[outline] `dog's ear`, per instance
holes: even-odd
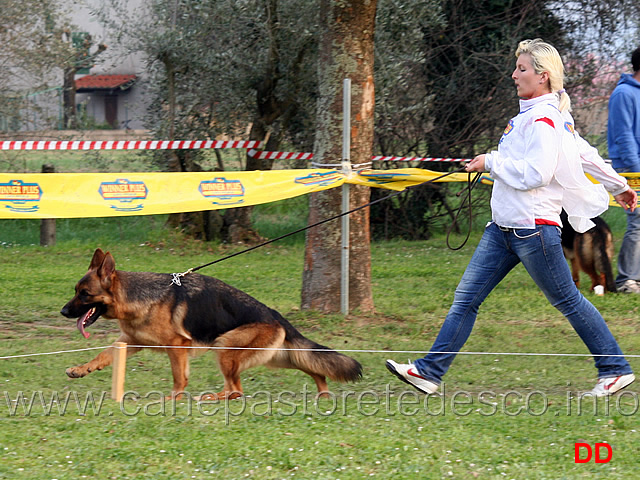
[[[103,257],[102,261],[100,265],[97,270],[97,273],[104,288],[110,288],[112,282],[112,278],[116,271],[115,266],[115,261],[112,255],[108,251]]]
[[[94,270],[98,268],[102,263],[105,256],[105,253],[99,248],[97,248],[94,253],[89,267],[89,270]]]

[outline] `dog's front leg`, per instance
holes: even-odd
[[[166,350],[170,360],[174,383],[170,399],[180,399],[188,384],[189,370],[189,351],[185,348],[170,348]]]
[[[94,371],[103,369],[103,368],[112,364],[113,360],[113,353],[114,347],[108,347],[108,348],[99,353],[94,359],[84,364],[68,368],[65,373],[71,378],[80,378],[85,376]],[[142,349],[138,347],[127,347],[127,358]],[[127,343],[128,338],[121,337],[116,341]]]

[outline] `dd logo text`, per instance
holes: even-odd
[[[575,463],[588,463],[594,455],[595,450],[595,463],[608,463],[612,458],[613,453],[610,445],[606,443],[595,443],[595,447],[593,448],[587,443],[577,442],[579,443],[575,443],[575,448],[574,459]],[[603,458],[601,455],[601,449],[605,448],[608,454]]]

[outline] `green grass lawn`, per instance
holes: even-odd
[[[192,478],[326,479],[391,478],[525,479],[636,478],[640,473],[640,407],[635,384],[625,394],[606,401],[579,400],[576,395],[593,387],[597,374],[584,346],[566,321],[544,299],[522,268],[518,268],[486,299],[471,338],[445,378],[444,396],[423,397],[390,375],[383,366],[387,357],[403,362],[429,349],[452,300],[454,288],[480,236],[476,231],[461,251],[447,250],[443,236],[422,242],[391,242],[372,245],[372,261],[375,314],[325,315],[299,310],[304,246],[299,242],[274,244],[202,270],[243,290],[281,312],[307,337],[358,358],[364,368],[364,379],[356,384],[329,383],[335,397],[315,402],[313,381],[301,372],[255,368],[243,373],[244,399],[202,405],[184,400],[174,403],[161,400],[173,385],[167,355],[146,351],[128,359],[124,402],[110,401],[111,367],[75,381],[66,377],[64,368],[87,361],[118,336],[116,324],[100,318],[89,330],[92,336],[86,341],[75,328],[75,322],[59,315],[60,308],[72,296],[74,284],[85,273],[95,246],[112,251],[119,269],[180,272],[236,251],[225,246],[195,242],[162,230],[163,220],[134,218],[104,228],[88,224],[83,237],[69,238],[48,249],[18,239],[16,222],[0,222],[0,337],[0,362],[0,479],[143,478],[165,479]],[[635,370],[640,372],[639,296],[611,294],[599,297],[583,291],[603,313]],[[189,390],[193,395],[221,389],[222,381],[211,352],[192,358]],[[609,443],[614,455],[609,463],[574,463],[574,443]],[[619,244],[624,221],[616,211],[608,216]],[[500,353],[576,354],[572,356],[504,355]]]

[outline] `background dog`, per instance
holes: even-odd
[[[562,233],[562,245],[566,257],[571,263],[573,281],[579,286],[581,269],[591,277],[591,290],[598,285],[603,285],[606,291],[617,292],[612,266],[615,252],[611,230],[605,221],[601,217],[591,218],[596,225],[585,233],[578,233],[573,229],[568,221],[566,212],[562,210],[561,219],[563,224]]]
[[[180,278],[180,285],[172,282],[172,275],[142,272],[129,272],[116,270],[113,256],[98,249],[94,253],[88,271],[75,286],[76,294],[60,311],[67,318],[77,318],[77,327],[86,338],[90,337],[85,329],[95,322],[100,316],[118,321],[122,335],[116,340],[135,346],[126,348],[128,356],[140,350],[140,345],[180,347],[165,349],[170,360],[173,377],[172,397],[178,397],[188,385],[189,349],[183,347],[200,346],[219,347],[215,351],[220,369],[224,378],[224,387],[217,398],[236,398],[243,394],[239,373],[253,366],[264,365],[270,367],[299,369],[314,378],[319,393],[328,392],[326,377],[339,382],[357,381],[362,376],[362,367],[356,360],[307,339],[277,312],[245,293],[215,278],[192,273]],[[112,348],[110,347],[85,364],[67,369],[66,374],[72,378],[82,377],[95,370],[100,370],[112,363]]]

